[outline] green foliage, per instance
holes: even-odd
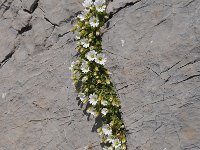
[[[79,35],[77,36],[78,44],[76,48],[79,54],[79,58],[76,62],[72,62],[70,69],[73,73],[72,78],[74,85],[77,86],[81,81],[81,85],[78,91],[81,102],[89,106],[86,112],[90,113],[96,117],[102,117],[103,126],[97,130],[99,134],[102,138],[102,141],[106,146],[102,149],[107,150],[126,150],[126,140],[125,129],[123,121],[120,112],[121,104],[116,92],[115,88],[110,80],[110,73],[104,66],[107,60],[107,59],[103,53],[102,45],[101,30],[100,30],[108,19],[108,15],[106,12],[106,7],[105,0],[97,0],[94,2],[91,0],[85,0],[83,4],[85,8],[82,14],[78,15],[77,19],[77,23],[71,31],[78,32]]]

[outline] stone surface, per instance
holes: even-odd
[[[108,11],[113,13],[103,35],[103,44],[109,59],[107,67],[113,72],[112,79],[116,87],[122,102],[122,112],[127,130],[128,146],[130,150],[200,150],[200,43],[200,1],[196,0],[167,0],[115,0],[108,5]],[[91,132],[94,122],[93,117],[88,121],[77,101],[75,90],[72,85],[68,68],[76,53],[74,49],[76,45],[73,34],[69,32],[74,23],[73,19],[82,8],[80,0],[0,0],[0,69],[0,150],[91,150],[100,150],[100,139],[96,132]]]
[[[35,6],[35,1],[21,1],[17,0],[11,1],[0,1],[0,53],[0,60],[1,64],[0,69],[0,150],[60,150],[80,150],[92,148],[97,150],[101,149],[99,145],[100,140],[96,132],[91,132],[94,122],[93,118],[88,121],[76,99],[76,94],[70,79],[71,74],[68,68],[72,60],[72,56],[76,53],[74,49],[76,45],[73,34],[69,32],[72,26],[71,22],[75,13],[81,9],[80,1],[56,1],[42,0]],[[36,7],[32,12],[31,7]]]
[[[123,116],[128,132],[128,146],[130,150],[196,150],[200,149],[200,94],[200,47],[199,43],[200,37],[200,1],[196,0],[189,1],[187,0],[178,1],[174,0],[167,1],[161,0],[141,0],[135,4],[127,5],[121,9],[115,10],[117,12],[110,20],[108,31],[103,35],[104,43],[104,48],[108,50],[110,60],[108,67],[112,69],[113,74],[112,78],[115,84],[122,102],[122,108]],[[115,2],[108,4],[112,7]]]

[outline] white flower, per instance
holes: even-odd
[[[108,113],[108,109],[107,108],[103,108],[101,111],[102,114],[105,115]]]
[[[97,54],[95,61],[97,63],[102,64],[100,65],[105,65],[105,63],[107,60],[107,59],[104,54]]]
[[[101,12],[105,11],[106,7],[105,2],[105,0],[96,0],[94,3],[95,6],[97,11],[100,12]]]
[[[79,93],[79,95],[78,95],[81,101],[83,102],[86,97],[84,93]]]
[[[103,127],[102,130],[104,134],[108,136],[112,134],[112,130],[107,127]]]
[[[88,78],[89,77],[85,76],[82,78],[82,82],[84,82],[88,80]]]
[[[81,4],[85,7],[90,7],[93,3],[93,1],[91,0],[86,0]]]
[[[91,17],[93,18],[90,18],[89,22],[92,27],[98,27],[99,23],[99,19],[95,17]]]
[[[89,103],[93,105],[96,105],[98,100],[97,97],[98,96],[94,93],[92,94],[90,94],[89,97]]]
[[[78,17],[81,21],[85,20],[87,13],[88,15],[89,10],[88,9],[84,9],[84,11],[82,13],[77,16],[77,19]]]
[[[99,12],[104,12],[106,10],[106,6],[104,5],[102,6],[96,6],[96,10]]]
[[[79,18],[82,22],[85,18],[85,16],[83,14],[80,14],[76,17]]]
[[[96,6],[100,6],[104,5],[106,1],[104,0],[95,0],[94,5]]]
[[[119,148],[121,145],[121,143],[119,139],[116,139],[112,141],[112,146],[116,148],[115,149]]]
[[[85,8],[83,11],[85,15],[86,14],[90,12],[90,9]]]
[[[80,40],[80,36],[76,36],[76,38],[75,36],[76,40]]]
[[[101,103],[103,106],[107,106],[108,102],[104,100],[102,100]]]
[[[71,66],[69,68],[70,71],[72,71],[74,67],[76,64],[77,63],[73,61],[71,64]]]
[[[89,72],[89,69],[88,62],[84,60],[82,63],[81,68],[79,69],[81,69],[83,73],[85,73]]]
[[[88,48],[89,47],[89,43],[88,40],[84,39],[81,40],[81,44],[84,48]]]
[[[93,50],[91,51],[90,51],[86,54],[86,58],[90,61],[92,61],[96,59],[96,56],[97,52]]]

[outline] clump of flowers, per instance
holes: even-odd
[[[76,38],[78,42],[77,50],[79,54],[79,57],[77,61],[71,63],[71,66],[68,68],[73,72],[72,78],[74,85],[77,86],[81,82],[81,87],[77,89],[79,98],[82,103],[88,105],[87,112],[96,117],[101,117],[103,126],[97,129],[97,131],[102,138],[102,142],[105,146],[102,148],[105,150],[127,150],[126,142],[125,127],[120,112],[121,104],[114,87],[110,80],[109,74],[111,74],[105,67],[107,59],[102,49],[102,41],[100,33],[101,33],[100,28],[104,25],[108,18],[108,14],[106,12],[106,0],[85,0],[82,4],[84,8],[83,12],[77,16],[77,23],[72,30],[73,32],[78,31]]]

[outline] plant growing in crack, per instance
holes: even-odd
[[[120,101],[117,94],[113,84],[110,80],[110,73],[105,67],[107,60],[102,48],[101,28],[109,18],[109,16],[106,12],[106,0],[86,0],[82,3],[84,7],[83,12],[77,16],[77,23],[72,30],[73,32],[77,31],[78,35],[76,38],[78,42],[76,48],[79,54],[78,57],[78,61],[72,62],[69,68],[73,72],[72,79],[74,84],[77,88],[78,94],[80,100],[83,104],[87,104],[87,113],[88,113],[96,117],[100,117],[103,125],[96,130],[102,138],[103,148],[105,150],[123,150],[127,149],[126,142],[125,127],[122,119],[120,110],[121,106]]]

